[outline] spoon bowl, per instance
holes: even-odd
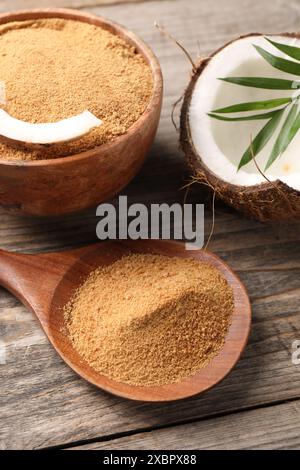
[[[251,321],[251,309],[249,299],[243,284],[226,264],[216,256],[203,250],[186,251],[182,243],[167,241],[140,240],[142,241],[113,241],[93,245],[75,250],[65,252],[34,255],[25,255],[0,251],[0,283],[14,294],[37,315],[45,332],[53,346],[67,364],[82,377],[99,388],[119,396],[135,400],[156,402],[177,400],[201,393],[215,385],[227,375],[237,362],[247,342]],[[64,319],[63,308],[91,271],[100,266],[108,265],[130,253],[148,253],[197,259],[216,268],[232,288],[234,297],[234,309],[231,326],[227,334],[223,348],[209,363],[195,374],[177,383],[159,386],[136,386],[120,383],[98,373],[87,364],[74,349],[68,336]]]

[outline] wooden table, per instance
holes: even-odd
[[[32,314],[4,289],[0,289],[0,339],[6,353],[6,364],[0,365],[0,448],[34,449],[39,448],[120,449],[181,449],[300,448],[300,365],[293,365],[291,358],[292,341],[300,339],[300,224],[267,226],[246,219],[220,203],[216,210],[216,224],[210,248],[234,268],[248,287],[253,307],[253,327],[249,344],[239,364],[223,383],[201,396],[178,403],[154,405],[127,401],[103,393],[77,377],[62,361],[52,349]],[[300,6],[298,0],[174,0],[123,2],[88,0],[1,0],[0,10],[39,6],[73,6],[109,17],[132,29],[151,45],[161,61],[165,82],[164,106],[158,135],[149,159],[141,173],[123,193],[128,195],[131,201],[182,201],[184,192],[179,190],[188,177],[182,154],[178,150],[178,138],[170,118],[172,104],[182,93],[189,79],[190,65],[180,50],[157,32],[153,25],[156,19],[173,34],[195,58],[199,52],[207,54],[239,34],[258,30],[264,32],[295,31],[299,28]],[[59,250],[90,243],[95,240],[96,212],[92,210],[84,214],[51,220],[15,217],[1,212],[0,231],[0,246],[5,249],[32,252]],[[211,230],[211,206],[202,189],[194,186],[187,197],[189,202],[206,201],[206,234]]]

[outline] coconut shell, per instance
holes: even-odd
[[[213,189],[218,197],[231,206],[242,212],[247,216],[263,222],[268,222],[284,220],[295,220],[300,218],[300,192],[290,187],[279,180],[272,182],[267,181],[259,185],[249,186],[241,186],[232,184],[223,180],[206,166],[197,152],[193,144],[189,124],[189,108],[194,88],[198,78],[209,62],[211,58],[207,58],[202,60],[196,65],[185,93],[181,110],[180,125],[180,144],[182,149],[185,154],[190,167],[196,180],[209,186]],[[281,36],[295,37],[300,38],[300,34],[282,33]],[[257,35],[260,33],[253,33],[239,38]],[[231,41],[222,47],[225,47],[235,41]],[[216,51],[211,57],[217,54],[222,48]]]

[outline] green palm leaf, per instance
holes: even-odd
[[[232,122],[262,120],[269,120],[258,133],[251,144],[244,153],[239,164],[238,169],[249,163],[267,144],[275,132],[279,124],[285,109],[289,109],[288,115],[285,119],[274,145],[270,156],[266,166],[266,171],[274,162],[287,148],[296,135],[300,128],[300,109],[298,112],[298,104],[300,100],[300,94],[296,95],[291,93],[291,97],[273,99],[258,101],[239,103],[229,106],[213,110],[208,114],[211,118],[223,121]],[[285,58],[274,55],[258,45],[253,45],[262,58],[273,67],[283,72],[300,77],[300,47],[293,46],[286,44],[282,44],[269,38],[264,38],[274,47],[294,60],[289,60]],[[225,82],[237,85],[261,89],[278,90],[300,90],[300,79],[291,80],[282,78],[262,77],[251,76],[245,77],[236,77],[223,77],[218,79]],[[235,113],[242,113],[249,111],[267,111],[245,116],[241,115],[236,117],[227,117],[226,114]]]
[[[288,45],[286,44],[282,44],[274,41],[268,38],[265,38],[266,40],[279,50],[281,51],[290,57],[291,57],[299,61],[300,61],[300,48],[293,46]]]
[[[215,119],[230,122],[248,121],[255,120],[260,120],[272,118],[279,111],[275,110],[277,111],[272,111],[268,113],[265,113],[248,116],[238,117],[233,117],[233,118],[215,114],[211,113],[208,113],[208,117],[209,116]]]
[[[298,104],[294,104],[291,108],[279,134],[277,138],[273,148],[269,159],[266,165],[265,172],[272,164],[286,149],[292,140],[295,136],[299,128],[300,122],[298,110]]]
[[[300,88],[300,82],[289,80],[273,78],[257,77],[227,77],[225,78],[219,78],[219,80],[243,86],[258,88],[263,89],[286,90],[295,90]]]
[[[259,132],[254,139],[252,143],[248,148],[243,155],[238,167],[238,170],[250,162],[265,146],[268,143],[275,131],[278,126],[284,110],[278,110],[277,112]]]
[[[231,113],[248,111],[259,110],[265,110],[275,108],[280,106],[291,102],[293,98],[280,98],[276,99],[266,100],[261,101],[241,103],[222,108],[216,109],[211,112],[213,113]]]
[[[275,68],[287,73],[300,76],[300,64],[299,64],[295,62],[278,57],[268,52],[259,46],[255,45],[254,46],[255,48],[260,55],[271,65]]]

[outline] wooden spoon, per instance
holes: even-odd
[[[109,241],[66,252],[30,255],[0,251],[0,283],[10,291],[35,313],[53,346],[67,364],[83,378],[100,388],[119,396],[142,401],[168,401],[185,398],[209,389],[225,377],[237,362],[246,344],[250,328],[251,318],[251,309],[248,296],[242,283],[225,263],[213,254],[200,250],[186,251],[183,243],[168,241],[158,241],[145,240],[141,241]],[[218,355],[205,367],[195,374],[179,383],[161,386],[133,386],[116,382],[94,371],[79,355],[73,348],[68,336],[64,322],[63,308],[75,291],[91,271],[97,267],[109,264],[130,252],[141,253],[152,253],[170,256],[191,257],[215,267],[227,280],[233,289],[235,305],[231,326],[226,338],[225,345]]]

